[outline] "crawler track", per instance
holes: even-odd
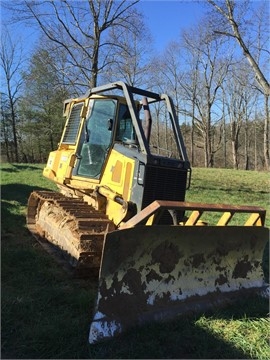
[[[32,234],[46,240],[57,247],[68,260],[71,265],[78,271],[85,274],[88,269],[99,269],[100,265],[104,236],[106,232],[114,230],[114,224],[110,221],[106,215],[96,210],[90,205],[78,198],[72,198],[62,195],[61,193],[49,191],[33,191],[28,200],[27,224],[28,228]]]

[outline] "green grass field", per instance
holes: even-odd
[[[26,228],[25,217],[28,196],[33,189],[55,189],[55,185],[42,178],[42,165],[20,164],[1,164],[1,185],[2,285],[2,358],[17,359],[106,359],[126,358],[133,359],[151,358],[202,359],[270,359],[269,337],[268,300],[256,296],[242,299],[234,305],[221,310],[215,309],[210,313],[195,316],[179,317],[167,323],[152,324],[139,328],[133,329],[117,338],[92,346],[88,344],[88,334],[96,293],[97,284],[90,280],[76,279],[63,269],[31,236]],[[266,224],[270,226],[269,207],[269,174],[262,172],[251,172],[215,169],[193,169],[191,188],[187,193],[186,200],[196,202],[253,205],[261,206],[268,209]],[[264,269],[267,279],[269,271],[269,256],[266,248],[264,260]]]

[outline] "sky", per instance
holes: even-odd
[[[195,0],[148,0],[141,0],[137,5],[138,10],[143,13],[145,22],[151,33],[153,40],[153,46],[155,50],[159,51],[163,50],[170,41],[177,40],[181,30],[181,28],[185,28],[199,21],[202,15],[202,6]],[[22,36],[26,42],[25,46],[28,48],[33,44],[36,38],[35,34],[35,30],[24,27],[22,25],[13,27],[13,31],[17,33],[19,38]],[[1,6],[1,23],[6,19],[6,10]],[[0,0],[0,4],[3,2]]]
[[[203,15],[203,4],[199,4],[192,0],[181,1],[177,0],[168,1],[164,0],[143,0],[138,4],[138,8],[141,10],[145,17],[145,21],[151,32],[154,42],[154,48],[157,50],[163,50],[169,42],[177,39],[182,29],[187,28],[192,25],[198,23]]]

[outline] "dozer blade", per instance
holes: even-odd
[[[265,285],[261,265],[264,248],[269,237],[269,232],[267,228],[258,226],[176,226],[159,225],[155,226],[140,226],[108,233],[105,240],[99,282],[99,287],[96,308],[90,329],[89,340],[92,344],[101,340],[115,336],[130,327],[148,322],[164,320],[189,312],[203,311],[223,305],[240,296],[263,289]]]

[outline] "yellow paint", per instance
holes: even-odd
[[[59,152],[57,151],[52,151],[54,152],[50,152],[48,159],[47,164],[43,171],[43,175],[48,178],[52,180],[56,177],[56,171],[58,167],[59,159]]]
[[[224,212],[220,219],[219,220],[217,224],[217,226],[226,226],[229,222],[234,214],[233,212]]]
[[[127,202],[130,198],[130,193],[135,164],[135,160],[129,158],[113,149],[110,154],[107,162],[106,167],[101,179],[100,184],[108,187],[112,190],[119,195],[123,197],[125,192],[125,199]],[[117,176],[113,175],[116,170]],[[121,175],[119,172],[121,167]]]
[[[99,180],[96,179],[84,178],[76,176],[74,176],[68,181],[69,187],[80,190],[94,190],[99,184]],[[92,191],[88,191],[90,192]],[[67,183],[67,180],[66,181]]]
[[[245,225],[246,226],[262,226],[262,220],[260,214],[256,213],[253,213],[246,222]]]
[[[70,178],[71,176],[72,169],[74,165],[75,161],[74,151],[73,149],[69,150],[61,149],[62,150],[57,150],[50,153],[49,156],[46,167],[44,168],[43,173],[44,176],[58,183],[59,183],[63,184],[66,178]]]
[[[150,226],[153,225],[153,224],[155,217],[156,214],[152,214],[154,215],[151,215],[148,219],[146,223],[146,226]]]
[[[130,200],[131,189],[135,165],[135,160],[129,158],[113,149],[110,154],[107,162],[106,167],[100,182],[100,185],[106,186],[111,190],[121,197],[126,201]],[[106,211],[106,213],[110,219],[117,223],[116,219],[120,219],[123,215],[122,206],[113,201],[108,201]]]
[[[125,214],[122,210],[122,206],[114,201],[109,199],[107,201],[106,209],[106,213],[110,220],[111,220],[117,225],[122,221],[123,217]]]
[[[195,225],[196,223],[199,219],[202,214],[202,212],[200,211],[194,210],[196,211],[193,211],[188,219],[185,224],[186,226]]]

